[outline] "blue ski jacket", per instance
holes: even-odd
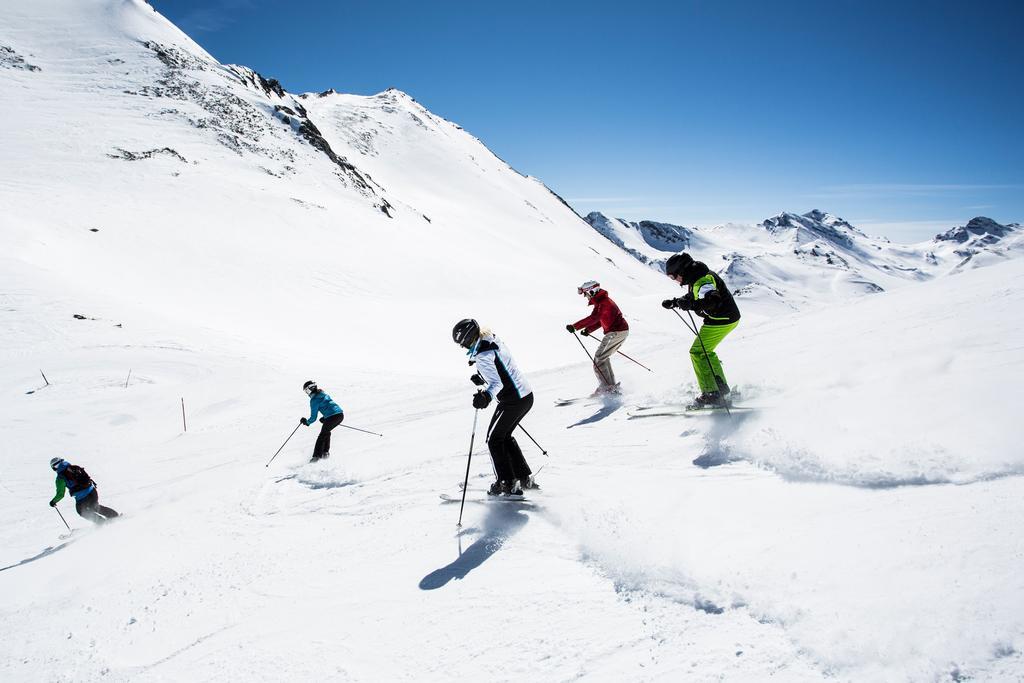
[[[332,400],[332,398],[325,392],[321,390],[314,394],[310,398],[310,406],[311,414],[307,421],[312,425],[316,420],[318,412],[322,414],[324,418],[330,417],[339,414],[343,412],[342,408]]]
[[[57,473],[55,483],[56,493],[52,501],[59,502],[65,496],[65,491],[70,492],[77,502],[87,497],[95,491],[95,484],[91,481],[85,486],[79,486],[76,488],[75,484],[66,478],[66,471],[70,464],[66,461],[62,461],[57,468]]]

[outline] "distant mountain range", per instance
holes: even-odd
[[[785,212],[756,224],[723,224],[708,228],[688,227],[647,220],[633,222],[594,212],[584,217],[593,229],[640,262],[663,272],[666,258],[684,249],[720,272],[739,296],[766,304],[798,309],[833,297],[878,292],[910,282],[924,280],[998,262],[1024,253],[1024,231],[1018,223],[1003,225],[981,216],[921,243],[904,245],[868,235],[843,219],[817,209],[804,214]]]

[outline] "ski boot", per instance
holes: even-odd
[[[490,485],[487,491],[487,495],[494,496],[503,495],[508,492],[509,486],[508,482],[497,480]]]
[[[705,392],[696,397],[691,403],[686,406],[686,410],[698,410],[710,408],[718,408],[726,406],[726,400],[718,390],[712,392]]]
[[[523,490],[539,490],[540,488],[539,484],[536,481],[533,474],[531,474],[526,477],[519,480]]]
[[[599,398],[607,396],[616,396],[621,395],[620,382],[613,385],[601,384],[590,396],[590,398]]]
[[[523,496],[523,487],[521,484],[520,480],[516,479],[510,483],[506,492],[506,495],[511,496]]]

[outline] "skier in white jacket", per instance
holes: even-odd
[[[477,372],[470,379],[481,388],[473,397],[473,408],[485,409],[494,398],[498,401],[488,432],[488,444],[497,479],[488,490],[489,495],[519,495],[526,489],[537,487],[530,468],[512,433],[532,407],[534,399],[530,385],[519,370],[506,345],[489,330],[482,329],[474,319],[465,319],[454,325],[453,340],[467,349],[471,364],[476,364]]]

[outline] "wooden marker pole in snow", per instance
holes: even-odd
[[[186,433],[187,431],[187,426],[185,412],[184,400],[182,397],[181,399],[182,416],[183,422],[183,429]]]
[[[133,369],[130,369],[126,379],[125,386],[127,389],[130,378],[132,370]]]
[[[42,370],[40,368],[40,372],[44,380],[46,386],[49,386],[50,384],[48,381],[48,380]]]

